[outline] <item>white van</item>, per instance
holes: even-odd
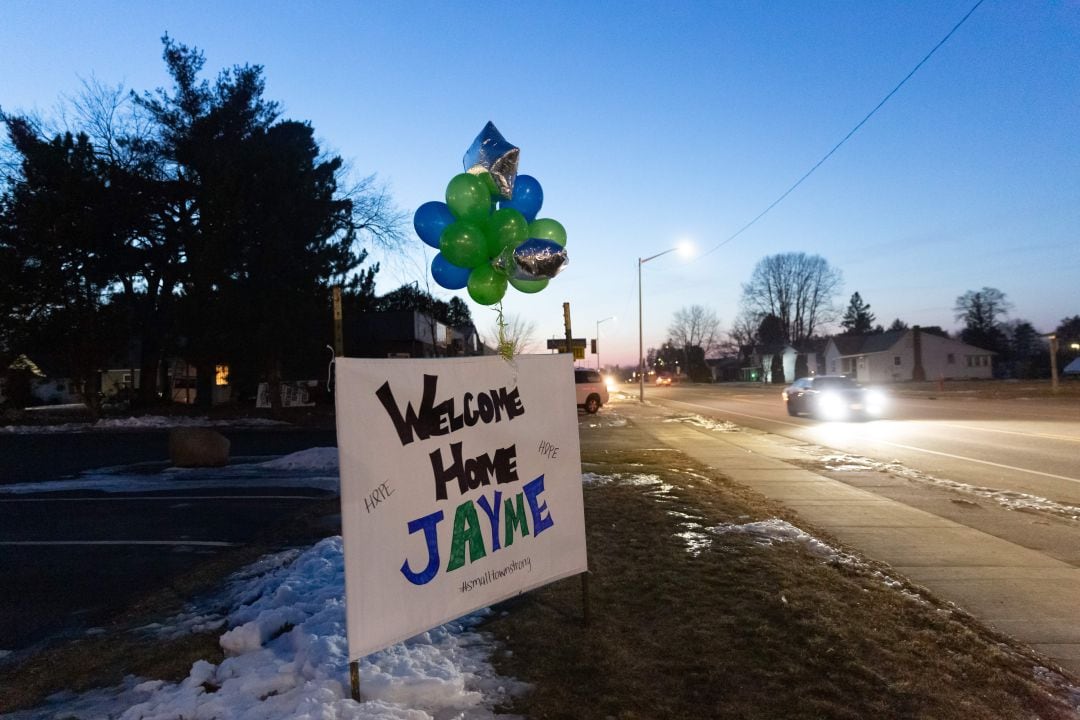
[[[607,404],[609,397],[608,391],[603,378],[598,371],[581,368],[575,368],[576,405],[590,414],[597,412],[603,404]]]

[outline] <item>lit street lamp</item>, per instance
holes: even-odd
[[[690,250],[689,244],[681,244],[677,246],[651,256],[644,258],[639,258],[638,263],[639,319],[639,364],[638,368],[639,380],[639,402],[644,403],[644,372],[645,362],[643,344],[643,311],[642,288],[642,265],[647,262],[673,252],[678,251],[682,254],[687,254]]]
[[[601,323],[610,320],[615,319],[615,316],[612,316],[596,321],[596,334],[595,338],[596,346],[596,350],[597,370],[601,371],[600,357],[599,353],[600,347],[599,327]]]

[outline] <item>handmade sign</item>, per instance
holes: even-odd
[[[432,359],[338,359],[336,364],[338,437],[345,558],[348,642],[351,661],[467,613],[563,577],[587,571],[578,432],[571,356],[563,354],[519,356],[510,361],[498,356]]]

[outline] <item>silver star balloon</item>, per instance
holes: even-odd
[[[500,195],[508,199],[512,197],[520,150],[505,139],[490,120],[474,141],[464,156],[463,163],[466,172],[473,174],[489,173]]]

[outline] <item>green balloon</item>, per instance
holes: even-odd
[[[460,220],[481,221],[487,217],[491,209],[491,194],[486,183],[480,177],[467,173],[461,173],[451,179],[446,189],[446,202],[452,214]]]
[[[489,257],[495,258],[507,248],[514,248],[528,238],[528,224],[521,212],[512,208],[504,208],[495,211],[485,222],[485,232],[487,239]]]
[[[512,278],[508,281],[514,288],[521,292],[529,294],[536,293],[546,288],[549,282],[549,279],[529,280],[521,280]]]
[[[500,301],[505,294],[507,287],[507,281],[506,277],[498,273],[489,265],[482,265],[473,269],[468,278],[467,286],[470,297],[476,302],[483,305],[491,305]]]
[[[567,239],[567,235],[564,227],[557,220],[543,218],[534,220],[528,227],[528,237],[550,240],[565,248]]]
[[[465,268],[474,268],[486,263],[488,259],[486,240],[483,232],[478,225],[468,222],[459,220],[446,227],[440,238],[439,248],[444,258],[454,265]]]
[[[484,183],[487,188],[489,193],[491,196],[500,197],[499,189],[495,180],[489,171],[485,171],[476,174]]]

